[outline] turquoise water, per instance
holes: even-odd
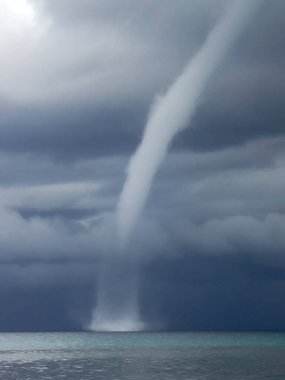
[[[85,380],[83,379],[134,380],[165,380],[169,379],[178,380],[202,380],[211,379],[215,380],[274,379],[285,379],[285,333],[211,333],[167,332],[161,333],[151,332],[141,333],[0,333],[0,380],[18,379],[23,380],[56,379]]]

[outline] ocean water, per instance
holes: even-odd
[[[0,380],[7,380],[17,379],[22,380],[61,379],[78,380],[90,379],[107,380],[209,380],[242,380],[285,379],[285,333],[246,333],[170,332],[97,333],[0,333]]]

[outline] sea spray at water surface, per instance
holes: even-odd
[[[198,53],[194,56],[166,93],[158,99],[152,107],[145,129],[142,141],[134,155],[131,159],[128,167],[126,180],[118,202],[116,216],[116,224],[118,243],[118,249],[116,261],[120,263],[120,252],[124,252],[137,221],[147,199],[153,179],[167,152],[169,145],[176,134],[191,125],[191,120],[195,113],[202,93],[209,80],[221,62],[228,50],[234,42],[262,0],[235,0],[226,7],[224,15],[221,20],[208,36]],[[105,329],[109,330],[124,329],[136,330],[143,326],[139,320],[138,285],[135,279],[137,272],[137,264],[133,267],[122,263],[119,275],[112,277],[112,268],[114,264],[109,258],[102,266],[102,272],[99,278],[97,304],[92,325],[92,329]],[[117,316],[112,304],[114,298],[121,306]]]
[[[140,321],[138,289],[139,268],[136,256],[128,259],[122,254],[115,254],[103,259],[101,265],[97,287],[97,300],[91,327],[92,330],[103,331],[136,331],[141,330],[146,326]]]

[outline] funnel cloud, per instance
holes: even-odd
[[[169,89],[164,96],[158,98],[152,108],[145,128],[145,132],[141,143],[131,160],[128,169],[128,176],[119,199],[117,209],[117,229],[119,245],[119,253],[125,249],[131,234],[141,213],[148,196],[153,179],[161,163],[166,155],[169,146],[174,136],[188,126],[197,108],[202,93],[209,80],[227,52],[247,23],[261,1],[257,0],[252,1],[242,0],[230,4],[221,20],[209,35],[202,47]],[[103,274],[99,277],[98,292],[98,304],[95,310],[91,328],[113,330],[120,330],[124,328],[138,331],[142,325],[139,318],[138,284],[135,279],[137,271],[132,267],[131,273],[122,273],[116,278],[105,273],[112,264],[104,263]],[[120,304],[119,313],[115,310],[110,310],[115,299]],[[119,289],[120,295],[113,296]]]
[[[160,97],[154,104],[147,122],[142,142],[130,162],[128,169],[128,175],[119,200],[117,211],[117,218],[118,232],[120,243],[124,245],[129,238],[147,199],[153,179],[167,152],[169,145],[176,134],[189,126],[191,119],[194,115],[204,88],[227,52],[261,2],[261,0],[238,0],[229,5],[222,20],[211,32],[200,50],[189,63],[164,96]]]

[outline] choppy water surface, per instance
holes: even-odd
[[[7,380],[17,379],[22,380],[58,379],[81,380],[88,379],[109,380],[169,380],[204,380],[211,379],[215,380],[276,379],[285,380],[285,333],[177,333],[173,332],[159,333],[149,333],[17,333],[0,334],[0,380]]]

